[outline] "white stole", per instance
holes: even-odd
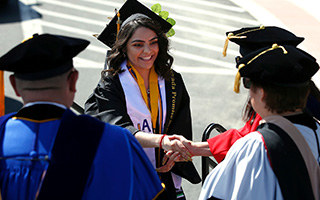
[[[147,106],[144,101],[137,83],[128,70],[126,66],[127,62],[126,60],[120,65],[123,72],[119,74],[120,81],[125,95],[126,102],[127,112],[130,118],[133,123],[134,127],[144,132],[153,134],[152,125],[151,114]],[[162,127],[164,127],[165,120],[166,114],[166,102],[165,83],[163,78],[159,77],[158,78],[159,89],[162,103],[163,118],[162,121],[163,122]],[[155,148],[144,148],[144,150],[155,169],[156,167]]]

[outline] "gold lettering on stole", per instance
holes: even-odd
[[[166,134],[167,132],[169,127],[172,121],[175,111],[176,100],[177,92],[175,91],[176,87],[175,79],[173,71],[171,69],[171,81],[172,97],[172,104],[170,117],[167,127],[165,131]]]

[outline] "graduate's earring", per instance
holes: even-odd
[[[126,54],[124,52],[122,53],[124,58],[126,58]]]

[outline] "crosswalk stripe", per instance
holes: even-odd
[[[235,75],[237,71],[234,69],[229,69],[206,67],[184,67],[175,65],[174,64],[172,68],[178,72],[184,73],[201,74],[211,74],[222,75],[226,75],[235,76]]]
[[[185,67],[173,64],[172,68],[178,72],[182,73],[201,74],[209,74],[224,75],[233,76],[236,74],[236,70],[234,69],[230,69],[202,67]],[[74,60],[74,66],[77,68],[84,68],[95,69],[99,69],[103,70],[104,66],[104,63],[102,63],[91,61],[90,60],[77,57],[75,57]]]
[[[219,60],[205,57],[198,55],[193,54],[180,51],[174,50],[173,49],[172,54],[175,56],[173,57],[177,57],[178,56],[183,58],[186,59],[194,61],[198,63],[205,63],[209,65],[215,65],[220,67],[232,69],[234,68],[234,64],[229,62]]]
[[[106,22],[99,21],[77,16],[61,13],[56,12],[40,8],[36,6],[31,7],[38,12],[42,14],[51,16],[59,18],[66,19],[78,22],[85,23],[93,25],[97,25],[103,27],[106,25]],[[109,20],[108,21],[109,23]]]
[[[43,14],[61,18],[75,21],[85,23],[97,25],[101,26],[101,31],[105,23],[94,20],[91,20],[86,18],[73,16],[74,15],[69,15],[55,12],[43,9],[36,7],[33,8],[38,12]],[[222,47],[217,47],[215,46],[189,40],[184,39],[177,37],[175,37],[169,38],[175,42],[186,45],[204,49],[211,50],[219,52],[222,52]],[[186,27],[178,26],[174,28],[176,29],[176,30],[194,32],[192,33],[198,34],[198,31],[194,29],[189,28],[189,29]],[[216,34],[215,38],[217,39],[224,40],[226,36],[218,35]],[[236,51],[229,50],[229,54],[233,55],[237,55],[239,53]],[[53,26],[53,24],[46,23],[42,23],[46,26],[54,27]],[[215,34],[209,32],[205,35],[209,36],[213,36]],[[61,27],[60,29],[64,30],[67,28],[71,28],[69,27],[63,27],[59,26]],[[80,30],[71,29],[70,32],[75,31],[80,32]],[[200,35],[204,36],[204,34],[201,30]],[[89,32],[85,32],[84,35],[85,35]]]
[[[41,25],[48,27],[50,27],[60,30],[72,33],[74,34],[75,33],[81,35],[83,35],[87,37],[92,35],[95,34],[91,31],[84,30],[79,28],[72,27],[65,25],[60,24],[46,21],[40,21]]]
[[[222,24],[186,16],[179,15],[174,13],[170,13],[170,16],[179,22],[187,22],[191,26],[186,28],[185,23],[178,24],[174,27],[176,31],[193,34],[196,36],[207,38],[212,38],[211,40],[221,40],[221,46],[216,46],[206,42],[201,42],[189,39],[186,39],[176,36],[169,39],[176,44],[182,44],[196,49],[196,48],[214,52],[222,53],[222,46],[225,39],[225,31],[233,30],[239,28]],[[224,72],[219,72],[215,70],[211,73],[217,73],[228,74],[230,69],[234,69],[234,63],[212,58],[172,49],[171,52],[175,58],[181,58],[195,62],[199,65],[214,66],[219,68]],[[77,22],[100,26],[101,26],[101,31],[107,22],[102,22],[97,20],[66,14],[68,13],[59,13],[44,9],[35,5],[31,7],[44,15],[49,15],[58,18],[71,20]],[[110,12],[100,9],[92,8],[85,6],[72,4],[67,2],[50,0],[38,0],[42,3],[46,3],[54,5],[96,14],[107,15],[113,16],[115,12]],[[74,33],[88,37],[95,33],[87,30],[47,21],[43,21],[38,20],[38,22],[41,26],[48,27],[71,33],[74,37]],[[221,15],[216,13],[210,14],[212,12],[201,9],[197,9],[179,5],[175,3],[161,2],[161,5],[185,11],[203,15],[209,15],[214,18],[229,18],[225,15]],[[196,4],[205,7],[217,7],[222,9],[231,10],[234,8],[238,8],[237,12],[244,12],[241,8],[210,2],[200,0],[194,4]],[[103,5],[120,8],[122,4],[112,1],[90,0],[80,0],[86,2],[96,3],[100,5]],[[196,67],[181,67],[177,66],[177,68],[185,72],[196,73],[202,72],[207,73],[209,68],[204,68],[204,70],[191,70]],[[105,54],[107,47],[105,48],[90,44],[87,49],[87,50],[103,54]],[[208,27],[208,31],[210,28],[221,29],[221,34],[207,31],[201,31],[190,24]],[[98,66],[97,68],[103,67],[103,64],[92,61],[88,61],[84,62],[89,64],[81,64],[82,67],[87,66]],[[229,48],[228,54],[232,56],[238,55],[238,51]],[[241,18],[241,23],[251,23],[257,26],[257,22],[249,19],[247,21]],[[152,0],[148,0],[148,3],[156,3]],[[182,0],[186,2],[191,2],[191,0]],[[32,1],[30,0],[20,0],[23,1]],[[223,71],[227,69],[228,73]],[[146,0],[142,0],[143,2],[147,2]]]
[[[65,2],[61,1],[51,0],[39,0],[39,2],[46,3],[54,5],[61,6],[67,8],[69,8],[82,11],[85,12],[102,15],[105,16],[110,16],[110,17],[114,16],[114,11],[108,11],[101,9],[89,8],[91,7],[83,6],[79,5]]]
[[[184,39],[177,37],[174,37],[170,38],[173,42],[197,48],[205,49],[210,51],[214,51],[222,54],[223,48],[223,43],[221,43],[221,47],[214,46],[206,43],[195,42],[195,41]],[[229,56],[230,55],[236,56],[239,55],[239,52],[231,49],[229,49],[228,52]]]
[[[177,23],[174,27],[174,29],[176,32],[181,31],[179,32],[191,33],[196,35],[200,37],[202,36],[202,37],[210,39],[211,38],[219,40],[225,40],[225,36],[222,34],[218,34],[211,31],[206,31],[202,30],[200,31],[197,29],[190,27],[183,26],[178,24]],[[221,33],[224,33],[222,30]],[[230,29],[228,30],[232,30],[234,29]]]
[[[219,18],[231,20],[237,22],[246,23],[249,25],[257,25],[256,21],[248,19],[243,18],[238,16],[236,17],[231,16],[233,15],[221,14],[210,11],[202,9],[192,8],[186,6],[182,6],[178,4],[164,2],[160,2],[162,6],[168,6],[168,7],[177,9],[185,11],[199,15],[206,15],[212,17],[217,17]],[[96,14],[100,14],[106,16],[113,17],[114,15],[113,9],[112,11],[108,11],[100,9],[89,8],[86,6],[77,5],[60,1],[48,0],[41,0],[41,2],[46,2],[44,3],[52,4],[65,7],[79,10]],[[90,2],[94,2],[98,4],[112,6],[119,5],[117,4],[111,4],[107,1],[96,0],[92,0]],[[183,19],[186,16],[182,16],[174,14],[170,14],[170,17],[174,18],[178,18],[185,21],[187,21]],[[189,20],[193,18],[189,17],[188,17],[187,18],[189,22],[193,22],[195,20]],[[207,21],[206,24],[214,24],[214,23]],[[153,1],[147,0],[149,1],[143,1],[149,3]],[[196,22],[203,21],[201,20],[196,20]],[[219,25],[216,23],[215,28]]]
[[[166,2],[162,2],[160,3],[162,7],[174,8],[174,10],[177,10],[186,11],[186,13],[194,14],[198,15],[202,15],[206,16],[213,17],[213,20],[216,17],[233,21],[238,22],[250,24],[256,24],[256,21],[250,19],[244,18],[240,16],[235,17],[231,15],[213,12],[210,10],[201,9],[189,6],[184,6],[180,4]],[[150,4],[153,3],[158,3],[158,1],[150,0],[143,0],[142,2]],[[170,15],[168,16],[170,17],[172,11],[169,10]],[[163,10],[167,10],[165,9],[163,8]],[[171,1],[174,2],[176,1]]]
[[[197,1],[191,0],[182,0],[180,1],[188,2],[199,5],[205,6],[207,8],[209,7],[222,9],[230,11],[242,13],[246,11],[245,10],[239,7],[235,6],[226,5],[218,3],[212,1],[208,1],[198,0]]]
[[[177,15],[173,13],[170,13],[170,18],[171,16],[174,20],[178,21],[177,24],[178,26],[179,22],[186,22],[191,25],[189,26],[194,28],[198,25],[199,26],[207,27],[208,29],[212,28],[216,28],[220,29],[224,31],[228,30],[232,30],[236,28],[233,26],[223,24],[206,20],[196,18],[192,17],[183,16],[181,15]]]
[[[193,60],[198,62],[210,64],[214,64],[222,67],[233,68],[233,64],[224,61],[220,61],[215,59],[203,57],[201,56],[183,52],[181,51],[173,51],[172,53],[176,56],[178,56],[186,59]],[[92,32],[81,29],[63,25],[45,21],[40,21],[41,25],[53,28],[72,33],[76,33],[87,37],[92,34]],[[95,51],[101,53],[105,53],[107,49],[96,47],[92,46],[91,44],[88,48],[88,50],[90,50]],[[197,47],[201,49],[201,46]]]
[[[38,24],[40,24],[40,19],[32,19],[32,18],[28,9],[29,9],[28,6],[33,4],[37,1],[33,0],[20,0],[19,6],[21,22],[21,25],[23,33],[23,38],[26,39],[30,37],[34,34],[36,33],[40,34],[43,33],[42,27]]]

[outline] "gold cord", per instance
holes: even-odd
[[[223,51],[222,53],[225,58],[228,46],[229,40],[234,38],[241,39],[247,38],[247,36],[240,36],[247,33],[256,31],[260,30],[264,30],[265,28],[264,26],[260,26],[259,28],[249,30],[239,33],[235,35],[233,33],[229,33],[225,41],[224,48],[223,46]]]
[[[277,44],[273,44],[272,47],[264,51],[263,51],[254,57],[246,64],[240,64],[238,67],[238,71],[235,78],[234,89],[235,92],[238,93],[239,93],[240,89],[240,82],[241,76],[239,70],[240,72],[240,69],[247,65],[248,65],[256,59],[262,55],[270,51],[281,48],[284,54],[285,54],[289,53],[288,52],[284,47]]]

